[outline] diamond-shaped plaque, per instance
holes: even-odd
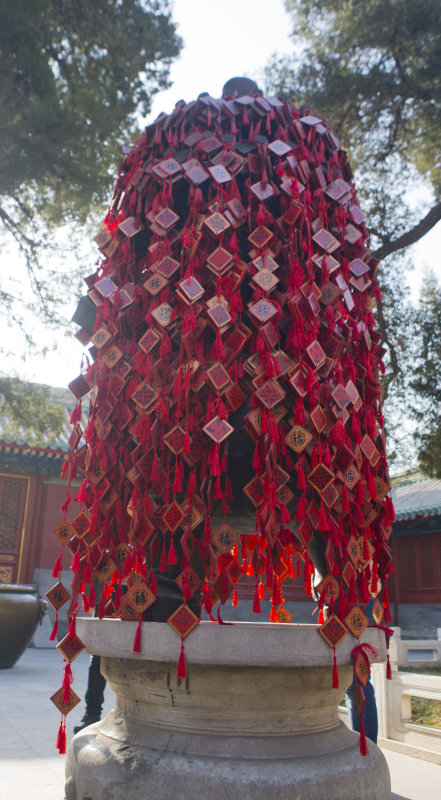
[[[258,226],[252,233],[248,238],[252,245],[260,250],[269,243],[272,238],[273,234],[269,229],[264,226]]]
[[[268,300],[264,298],[249,306],[249,311],[259,322],[264,323],[268,322],[277,312],[277,310],[273,303]]]
[[[320,494],[331,484],[335,477],[331,470],[322,463],[319,463],[309,474],[307,480]]]
[[[173,501],[168,507],[162,517],[169,530],[173,533],[177,530],[181,523],[184,518],[184,515],[181,508],[177,502]]]
[[[104,363],[111,369],[114,367],[123,356],[122,351],[115,345],[111,345],[107,350],[103,358]]]
[[[138,614],[142,614],[147,608],[155,602],[155,596],[148,586],[142,581],[138,581],[127,593],[127,599],[137,610]]]
[[[219,443],[225,440],[233,432],[234,428],[226,421],[217,416],[211,420],[203,427],[203,431],[215,442]]]
[[[86,534],[90,527],[90,518],[84,512],[80,512],[70,523],[76,536],[80,539]]]
[[[376,597],[373,607],[372,612],[375,621],[379,627],[382,623],[384,616],[384,610],[382,605]]]
[[[182,451],[183,443],[184,445],[185,431],[179,426],[175,426],[172,430],[167,433],[163,438],[165,443],[170,450],[176,455],[177,455]]]
[[[336,615],[332,614],[328,618],[324,624],[320,626],[318,631],[332,649],[335,647],[341,642],[348,632],[346,628]]]
[[[230,226],[230,224],[226,218],[219,212],[215,212],[205,220],[205,224],[214,235],[219,236],[227,230]]]
[[[351,187],[343,179],[339,178],[331,183],[326,187],[325,192],[332,200],[338,201],[346,195],[351,193]]]
[[[343,569],[342,574],[343,578],[345,582],[348,587],[352,584],[352,580],[356,578],[356,572],[352,563],[352,561],[347,561]]]
[[[340,247],[340,244],[336,238],[328,231],[324,229],[321,229],[312,237],[313,241],[317,244],[324,250],[329,253],[333,252]]]
[[[253,276],[252,281],[256,284],[265,292],[269,293],[276,286],[278,282],[278,278],[272,272],[263,269],[259,271]]]
[[[379,459],[379,454],[378,450],[370,437],[366,433],[361,443],[360,447],[372,466],[376,465]]]
[[[276,622],[281,623],[289,623],[292,621],[293,617],[287,610],[283,605],[282,607],[278,609],[275,613],[276,618]]]
[[[181,293],[189,303],[193,303],[197,301],[204,293],[204,288],[193,276],[189,276],[178,284]]]
[[[339,595],[339,586],[337,581],[332,575],[327,575],[322,580],[316,587],[317,592],[321,598],[323,590],[325,592],[324,599],[325,604],[330,605],[332,602],[337,600]]]
[[[303,452],[311,441],[312,441],[313,437],[306,429],[299,425],[294,425],[285,437],[286,444],[297,453]]]
[[[312,421],[318,433],[322,432],[326,426],[327,422],[327,417],[321,406],[318,405],[311,411],[310,416]]]
[[[92,335],[91,340],[97,349],[99,350],[103,347],[112,339],[112,335],[108,329],[101,327]]]
[[[134,401],[138,406],[144,410],[148,408],[158,397],[157,393],[149,386],[145,382],[141,382],[134,391],[131,396]]]
[[[165,208],[157,214],[156,214],[154,218],[156,223],[166,230],[168,230],[176,224],[179,219],[179,215],[174,212],[169,208]]]
[[[306,347],[306,351],[310,358],[312,363],[316,369],[320,369],[321,366],[325,363],[326,359],[326,355],[323,349],[317,340],[315,340]]]
[[[181,267],[178,261],[169,256],[164,256],[156,265],[156,271],[164,277],[168,279]]]
[[[211,271],[218,275],[222,275],[228,270],[232,263],[233,258],[231,253],[224,248],[218,246],[207,258],[207,265]]]
[[[347,548],[347,552],[354,566],[357,567],[359,562],[361,559],[361,555],[359,545],[357,541],[354,536],[351,536],[348,542]]]
[[[271,272],[273,272],[279,268],[279,266],[275,260],[267,252],[254,258],[252,262],[255,267],[259,270],[265,270]]]
[[[347,392],[345,388],[342,384],[338,384],[332,392],[332,396],[337,404],[341,409],[346,407],[350,403],[350,399]]]
[[[232,550],[232,548],[240,543],[240,535],[227,523],[223,523],[212,535],[212,542],[220,552],[226,553]]]
[[[70,686],[69,689],[69,701],[62,700],[65,692],[63,685],[61,688],[50,697],[50,699],[54,704],[61,714],[66,715],[80,702],[80,699]]]
[[[186,638],[189,634],[199,623],[199,619],[186,604],[182,604],[167,620],[170,625],[181,638]]]
[[[217,362],[211,367],[207,371],[207,376],[212,384],[216,391],[221,391],[231,383],[230,377],[228,373],[221,363]]]
[[[67,520],[63,520],[55,529],[53,533],[60,542],[61,544],[65,544],[71,539],[74,534],[74,530],[72,528],[70,524]]]
[[[216,164],[216,165],[208,167],[208,170],[212,176],[216,183],[221,184],[231,181],[231,176],[227,169],[221,164]]]
[[[243,491],[249,498],[254,505],[257,506],[262,502],[264,495],[264,488],[262,480],[256,476],[244,487]]]
[[[142,230],[142,226],[138,223],[136,221],[134,217],[129,217],[119,223],[118,228],[126,236],[130,238],[134,236],[141,230]]]
[[[46,596],[53,607],[57,610],[63,606],[67,601],[71,597],[69,593],[62,583],[59,580],[46,594]]]
[[[370,666],[369,661],[367,657],[363,652],[359,650],[356,654],[354,661],[353,669],[356,676],[359,682],[364,686],[366,686],[369,677],[370,671]]]
[[[77,635],[70,635],[69,633],[58,643],[57,648],[68,663],[71,663],[80,653],[86,647]]]
[[[170,324],[171,320],[172,313],[172,309],[170,305],[166,303],[162,303],[155,309],[151,312],[153,317],[156,321],[161,327],[166,328]]]
[[[359,638],[369,624],[368,620],[366,616],[363,612],[358,606],[354,606],[345,618],[344,621],[350,632],[357,638]]]
[[[256,395],[260,401],[266,408],[270,409],[272,408],[283,400],[286,394],[282,387],[278,384],[276,380],[272,379],[263,384],[256,392]]]
[[[150,328],[143,334],[138,343],[142,350],[146,353],[150,352],[158,343],[161,339],[160,335],[155,331]]]
[[[231,316],[229,312],[223,303],[218,302],[207,309],[207,314],[215,325],[221,330],[229,325],[231,321]]]
[[[151,275],[146,281],[144,281],[143,285],[147,292],[153,296],[155,296],[161,292],[164,287],[168,284],[168,280],[164,276],[158,272]]]

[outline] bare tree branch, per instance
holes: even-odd
[[[405,248],[417,242],[434,227],[441,218],[441,202],[435,205],[419,222],[408,231],[393,241],[388,237],[381,237],[385,243],[377,250],[373,252],[373,256],[378,259],[382,259],[386,256]]]

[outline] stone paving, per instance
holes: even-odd
[[[0,778],[1,796],[7,800],[64,800],[64,757],[59,755],[54,747],[59,724],[59,713],[48,698],[61,685],[63,661],[54,649],[28,648],[13,669],[0,671],[0,714],[2,733],[0,748]],[[439,800],[441,795],[441,766],[384,749],[392,778],[393,800]],[[73,664],[74,682],[73,687],[80,697],[84,697],[87,679],[88,655],[81,654]],[[85,707],[82,702],[67,716],[67,741],[72,737],[73,728],[81,719]],[[112,709],[114,697],[112,691],[107,687],[104,714]]]

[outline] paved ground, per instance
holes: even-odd
[[[60,687],[62,676],[62,659],[54,649],[39,649],[29,648],[12,670],[0,670],[0,714],[2,734],[0,748],[0,778],[1,796],[7,800],[64,800],[64,757],[58,755],[54,747],[59,723],[59,714],[49,699],[50,695]],[[441,800],[441,766],[387,750],[383,750],[391,770],[393,795],[394,800]],[[79,696],[84,697],[87,678],[88,659],[87,655],[80,655],[73,664],[74,680],[73,687]],[[67,716],[67,737],[69,742],[74,727],[83,715],[84,707],[82,703]],[[113,707],[113,695],[109,687],[106,691],[105,713]]]

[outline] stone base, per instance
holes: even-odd
[[[315,626],[232,625],[220,627],[202,623],[188,641],[187,680],[176,679],[177,639],[168,640],[168,627],[157,623],[144,623],[143,640],[148,650],[148,634],[153,632],[157,661],[149,660],[147,653],[133,659],[102,657],[102,672],[116,693],[116,707],[106,719],[80,732],[70,743],[66,761],[66,800],[237,800],[390,800],[390,780],[386,762],[379,748],[368,741],[369,757],[360,756],[358,736],[339,721],[337,706],[352,678],[352,666],[339,662],[340,689],[332,690],[332,653],[320,639]],[[225,646],[222,664],[210,647],[220,636]],[[89,635],[89,648],[100,649],[95,621],[95,627]],[[369,631],[367,640],[379,647],[378,631]],[[114,634],[127,629],[114,627],[106,632],[113,635],[113,650],[118,649]],[[312,666],[308,652],[317,644]],[[101,650],[109,652],[111,642],[101,643]],[[88,638],[83,628],[78,629],[81,639]],[[291,639],[290,655],[285,649]]]

